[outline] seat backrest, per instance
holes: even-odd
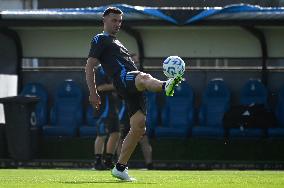
[[[189,84],[188,83],[184,81],[185,82],[181,82],[175,89],[174,94],[174,98],[179,97],[189,97],[191,98],[188,98],[193,100],[193,91]]]
[[[35,125],[40,126],[40,127],[47,124],[48,116],[47,112],[48,102],[48,94],[44,86],[39,83],[29,83],[24,86],[22,91],[20,94],[20,95],[25,96],[35,96],[39,98],[39,101],[36,106],[35,113]]]
[[[280,90],[278,94],[278,99],[276,107],[275,113],[279,126],[284,126],[284,85],[283,85]]]
[[[147,128],[152,128],[156,126],[157,126],[158,120],[158,107],[156,99],[157,96],[156,93],[150,92],[146,92],[146,105],[147,111],[146,122]]]
[[[170,127],[187,127],[192,126],[193,122],[193,117],[194,107],[193,102],[194,96],[192,88],[185,82],[184,82],[180,84],[180,86],[175,89],[175,92],[173,97],[166,97],[165,104],[162,111],[162,122],[163,126]]]
[[[251,79],[247,82],[246,82],[242,89],[241,88],[240,102],[241,105],[260,104],[268,105],[267,104],[268,92],[264,85],[260,82],[260,80],[255,79]]]
[[[71,80],[66,80],[58,87],[55,98],[54,112],[54,116],[55,122],[52,122],[58,126],[80,126],[78,125],[82,123],[82,116],[83,112],[82,101],[83,96],[81,88],[73,81]]]
[[[225,112],[229,109],[230,103],[230,91],[223,79],[213,79],[208,83],[207,87],[204,92],[202,97],[202,101],[199,118],[200,118],[200,124],[204,126],[222,126],[223,118]]]

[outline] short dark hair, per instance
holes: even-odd
[[[113,7],[109,7],[104,11],[103,16],[103,17],[109,15],[110,13],[117,14],[123,14],[123,13],[119,8]]]

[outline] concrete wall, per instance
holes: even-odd
[[[266,37],[268,50],[268,56],[271,57],[284,57],[284,27],[267,27],[265,28],[260,28],[263,30]]]
[[[38,0],[0,0],[0,12],[1,10],[14,9],[37,9],[38,5]]]
[[[145,57],[164,57],[175,54],[184,57],[202,58],[206,57],[249,58],[261,58],[261,51],[258,40],[246,31],[238,27],[154,27],[137,27],[141,34],[143,39],[145,51]],[[36,28],[14,28],[20,36],[23,46],[23,53],[24,57],[33,57],[82,58],[86,57],[88,53],[92,37],[97,33],[102,32],[101,27],[93,27],[53,28]],[[269,28],[262,28],[267,38],[268,48],[268,53],[270,57],[284,57],[284,27],[273,27]],[[135,39],[122,31],[118,35],[119,40],[132,52],[137,52],[138,50]]]
[[[174,54],[184,57],[260,57],[261,53],[257,40],[245,31],[239,28],[235,27],[228,27],[224,28],[220,27],[217,28],[213,27],[187,27],[185,28],[169,27],[160,28],[162,27],[145,27],[143,28],[139,28],[142,34],[144,41],[145,45],[146,57],[163,57]]]
[[[17,31],[21,39],[23,47],[23,57],[39,57],[46,58],[50,57],[59,58],[83,58],[87,57],[90,48],[90,44],[92,37],[98,33],[102,33],[101,27],[85,28],[75,27],[77,28],[16,28]],[[126,47],[133,52],[137,52],[137,46],[135,40],[124,32],[122,31],[118,36]]]
[[[1,10],[12,9],[23,9],[23,4],[22,0],[0,0],[0,12]]]

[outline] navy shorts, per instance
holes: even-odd
[[[135,80],[136,76],[141,72],[138,71],[130,71],[132,72],[127,72],[124,74],[119,74],[121,75],[115,77],[113,82],[119,96],[124,100],[125,100],[128,110],[129,117],[132,117],[137,111],[141,110],[144,115],[146,115],[146,100],[144,92],[142,92],[138,91],[135,84]]]
[[[115,132],[119,132],[119,121],[118,117],[112,116],[114,117],[108,116],[110,117],[100,118],[97,122],[97,135],[100,136],[106,136],[110,134]]]

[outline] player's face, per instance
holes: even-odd
[[[110,13],[110,14],[104,17],[104,30],[109,33],[115,35],[116,35],[119,30],[121,26],[122,20],[122,15],[118,14],[116,14]]]

